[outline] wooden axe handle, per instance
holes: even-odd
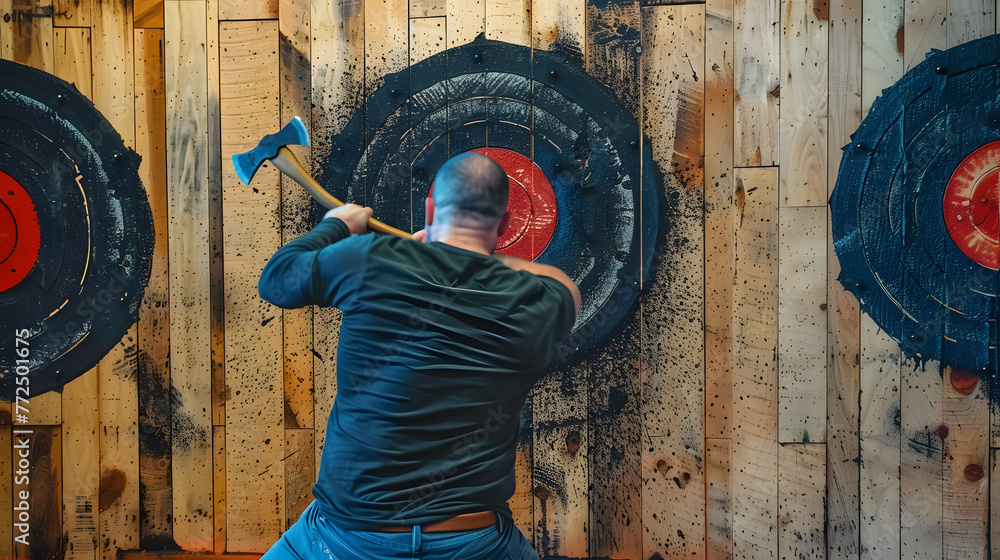
[[[345,204],[330,194],[317,183],[305,170],[298,161],[294,154],[285,146],[281,146],[278,150],[276,156],[270,159],[277,169],[291,178],[311,193],[313,197],[325,207],[332,209]],[[404,238],[412,238],[411,234],[398,229],[373,218],[368,219],[368,229],[381,233],[389,234]]]

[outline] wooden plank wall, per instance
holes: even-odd
[[[139,0],[0,0],[0,56],[53,72],[90,97],[143,159],[141,171],[157,230],[153,271],[137,324],[98,366],[54,394],[33,397],[31,415],[39,537],[28,548],[13,542],[17,436],[8,405],[0,408],[0,557],[114,559],[127,550],[251,553],[264,551],[309,503],[336,384],[334,375],[339,312],[329,309],[281,311],[260,302],[254,289],[260,269],[275,248],[308,230],[309,197],[266,165],[250,189],[238,183],[228,159],[297,114],[309,126],[314,146],[293,148],[307,166],[331,153],[330,141],[388,74],[479,35],[540,49],[557,49],[616,92],[637,120],[663,179],[657,186],[672,225],[658,242],[657,267],[645,283],[641,303],[608,350],[539,383],[525,413],[514,508],[517,523],[543,557],[640,559],[665,558],[987,558],[1000,506],[989,501],[1000,485],[985,386],[967,398],[955,393],[940,365],[914,366],[840,285],[825,203],[836,182],[841,150],[877,96],[934,48],[943,49],[995,32],[1000,11],[993,0],[709,0],[684,4],[665,0]],[[980,465],[987,476],[977,481],[963,475],[968,464]]]

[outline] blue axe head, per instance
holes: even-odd
[[[232,157],[235,169],[241,181],[248,186],[256,172],[263,162],[276,156],[279,148],[288,145],[310,145],[308,133],[300,117],[296,116],[277,133],[265,135],[255,148],[243,153],[233,155]]]

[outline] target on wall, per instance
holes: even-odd
[[[842,267],[840,282],[860,300],[863,309],[882,329],[898,341],[906,356],[918,361],[939,360],[946,365],[981,373],[988,368],[995,347],[1000,239],[998,216],[998,179],[1000,175],[1000,90],[997,86],[997,67],[1000,62],[1000,37],[993,36],[930,55],[878,98],[845,150],[836,186],[830,201],[835,248]]]
[[[89,369],[111,350],[135,321],[150,270],[154,242],[151,211],[138,175],[139,155],[125,147],[120,136],[92,104],[71,85],[47,73],[9,61],[0,61],[0,395],[11,400],[19,387],[23,396],[57,390]]]
[[[582,308],[572,334],[555,359],[557,363],[570,363],[611,336],[637,302],[643,277],[649,270],[659,224],[657,192],[650,149],[641,147],[638,123],[613,92],[559,54],[480,38],[474,42],[439,53],[385,79],[385,84],[369,97],[364,111],[359,111],[332,141],[333,151],[321,166],[319,181],[337,197],[370,205],[379,219],[409,232],[424,226],[424,200],[431,191],[434,173],[450,157],[470,150],[486,154],[501,164],[510,179],[511,228],[498,243],[499,252],[560,267],[581,287]]]

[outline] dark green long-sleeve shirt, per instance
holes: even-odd
[[[508,268],[495,258],[438,242],[426,243],[373,235],[351,236],[343,220],[326,219],[301,238],[280,248],[266,265],[258,285],[262,298],[281,307],[334,306],[344,311],[337,352],[337,395],[329,420],[315,495],[323,512],[341,527],[350,529],[430,523],[464,513],[493,509],[509,516],[507,501],[514,492],[514,466],[519,414],[531,385],[541,376],[553,346],[570,331],[576,315],[570,290],[554,279]]]

